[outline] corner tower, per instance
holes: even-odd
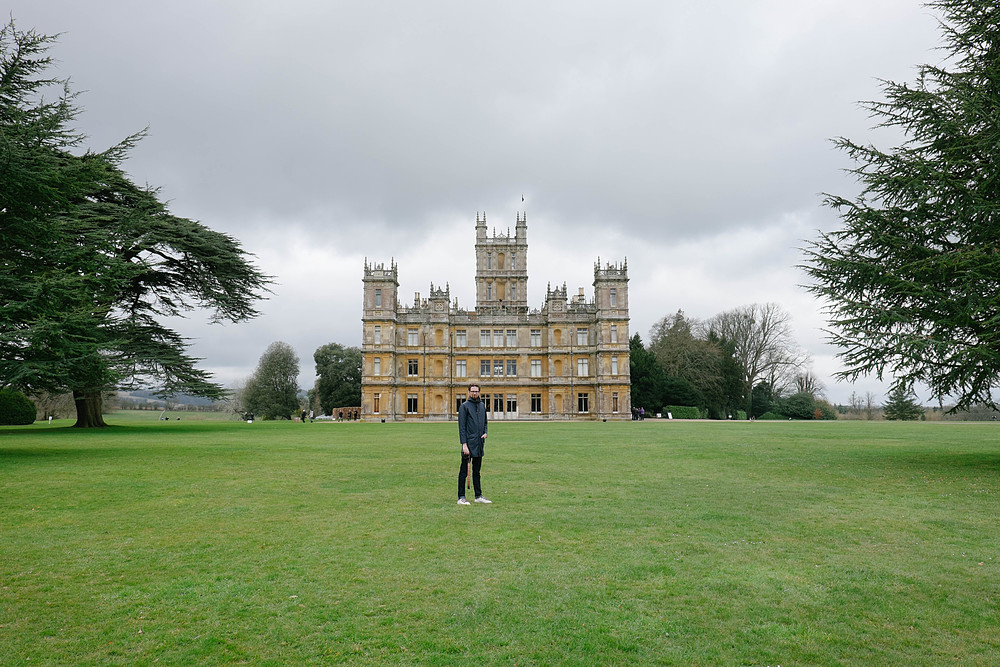
[[[596,366],[597,370],[596,408],[599,418],[615,418],[630,414],[631,408],[631,399],[627,260],[621,263],[607,263],[602,267],[599,258],[594,267],[594,304],[596,308],[595,321],[597,332]]]

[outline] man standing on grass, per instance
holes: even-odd
[[[480,398],[480,386],[473,384],[468,387],[468,397],[459,408],[458,419],[462,458],[458,481],[458,505],[471,505],[465,496],[465,492],[470,458],[472,465],[472,480],[475,493],[475,503],[491,504],[482,494],[480,475],[485,441],[487,434],[487,421],[486,408]]]

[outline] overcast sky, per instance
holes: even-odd
[[[410,2],[258,1],[12,0],[11,14],[20,28],[61,35],[53,50],[59,76],[68,76],[84,110],[76,123],[96,151],[148,126],[149,132],[125,166],[136,182],[158,186],[174,213],[237,236],[277,283],[258,320],[238,325],[210,325],[200,312],[177,325],[218,381],[228,384],[249,376],[267,345],[279,339],[292,345],[301,359],[303,389],[314,383],[313,351],[328,341],[360,346],[363,260],[398,263],[401,301],[447,283],[462,307],[474,307],[474,225],[478,210],[498,232],[513,229],[516,210],[528,215],[528,305],[541,308],[547,284],[592,290],[594,261],[628,261],[631,326],[647,343],[653,322],[680,309],[699,320],[750,303],[776,302],[791,314],[796,338],[807,351],[831,401],[846,402],[852,391],[884,394],[884,385],[872,379],[849,385],[830,378],[841,366],[824,338],[822,305],[800,288],[803,244],[840,221],[821,205],[821,193],[853,194],[857,187],[843,171],[851,164],[829,141],[837,135],[889,145],[893,138],[874,134],[859,101],[881,99],[879,79],[913,81],[917,64],[941,62],[937,16],[915,0],[741,0],[573,2]]]

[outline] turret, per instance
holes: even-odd
[[[384,264],[370,264],[365,258],[363,282],[364,286],[364,299],[363,303],[364,317],[394,317],[397,303],[398,282],[397,267],[393,260],[387,269]]]

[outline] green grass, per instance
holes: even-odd
[[[458,446],[455,424],[315,424],[120,420],[112,428],[93,432],[43,425],[0,428],[0,665],[72,664],[519,664],[679,664],[683,665],[1000,664],[1000,492],[1000,425],[956,423],[493,423],[482,474],[491,506],[456,506]]]

